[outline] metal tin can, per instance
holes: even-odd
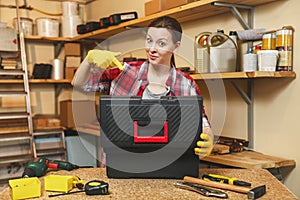
[[[276,31],[276,50],[278,50],[279,57],[276,68],[276,71],[292,71],[293,69],[293,34],[294,30],[293,27],[289,26],[285,26],[287,27],[283,27],[281,30]]]
[[[262,50],[275,50],[276,48],[276,34],[275,32],[273,33],[267,33],[263,35],[262,40]]]

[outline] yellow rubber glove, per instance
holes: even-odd
[[[101,50],[93,49],[95,50],[90,50],[87,55],[87,61],[90,63],[96,64],[99,67],[103,69],[106,69],[113,66],[117,66],[119,69],[123,70],[123,67],[121,63],[117,60],[116,56],[118,56],[122,54],[119,52],[113,52],[105,50]]]
[[[209,131],[205,130],[204,129],[204,133],[201,133],[200,136],[200,138],[203,140],[197,141],[197,146],[198,147],[194,148],[195,154],[199,155],[200,157],[204,157],[210,155],[211,152],[213,148],[213,138],[212,134],[208,133],[211,131],[209,127]]]

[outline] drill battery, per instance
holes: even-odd
[[[108,17],[102,17],[104,18],[100,18],[99,23],[101,28],[106,28],[111,25],[110,22],[110,18]]]
[[[89,32],[100,29],[101,27],[99,22],[88,22],[86,23],[86,27],[85,27],[87,32]]]
[[[79,34],[83,34],[94,31],[95,30],[97,30],[101,28],[100,23],[98,22],[93,21],[89,22],[85,23],[87,24],[83,24],[77,25],[77,33]]]
[[[123,22],[124,22],[136,19],[138,18],[137,12],[126,12],[128,13],[124,13],[114,14],[109,16],[110,24],[113,25],[117,25]]]
[[[81,24],[77,25],[77,33],[79,34],[83,34],[87,33],[86,26],[86,24]]]

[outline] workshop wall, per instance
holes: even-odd
[[[300,111],[299,103],[300,101],[300,83],[299,78],[292,79],[288,78],[281,79],[265,79],[255,80],[254,95],[254,149],[265,154],[293,159],[300,164],[300,153],[296,150],[300,139],[298,132],[300,129],[298,120]],[[277,29],[289,24],[295,28],[294,41],[294,70],[298,75],[300,72],[300,61],[297,57],[300,51],[300,42],[297,36],[300,29],[300,21],[295,16],[300,6],[300,1],[296,0],[290,0],[286,1],[280,1],[255,8],[254,23],[255,28]],[[226,91],[226,114],[222,135],[227,136],[247,139],[247,105],[227,80],[224,83]],[[144,15],[144,3],[148,0],[132,0],[128,1],[112,0],[100,0],[87,5],[85,9],[87,21],[97,20],[102,17],[105,17],[111,14],[136,10],[140,18]],[[182,24],[186,41],[193,41],[195,36],[199,33],[206,31],[215,31],[218,29],[222,29],[227,33],[232,30],[242,30],[241,26],[231,13],[194,21]],[[46,85],[47,87],[35,85],[33,88],[34,95],[41,94],[40,98],[36,98],[36,105],[33,110],[47,114],[54,112],[54,95],[53,86]],[[34,63],[41,62],[47,62],[54,57],[52,44],[47,45],[31,44],[28,48],[29,67],[31,71]],[[288,176],[286,179],[285,184],[290,190],[300,198],[300,192],[297,187],[300,185],[300,168],[298,164],[295,169],[288,173],[290,169],[286,169]],[[29,5],[55,13],[61,11],[60,2],[47,1],[47,7],[44,0],[26,0]],[[205,107],[211,121],[218,120],[217,116],[210,115],[214,107],[214,102],[211,101],[209,89],[206,88],[204,80],[199,82],[204,98]],[[0,21],[7,22],[9,26],[15,16],[15,10],[4,8],[0,8]],[[47,16],[33,11],[23,11],[22,16],[33,18]],[[71,97],[71,89],[65,91],[60,95],[59,100],[67,99]],[[120,44],[112,44],[109,48],[116,48],[115,45],[119,45],[118,48],[122,49],[122,45],[128,46],[129,41],[124,41]],[[14,1],[8,0],[0,0],[0,4],[14,4]],[[178,65],[183,66],[188,64],[185,59],[179,59]],[[240,80],[239,84],[246,88],[245,82]],[[193,54],[193,49],[189,49],[192,56]],[[138,55],[144,55],[139,51]],[[142,37],[136,40],[141,41]],[[135,44],[131,40],[130,44]]]
[[[55,114],[55,101],[54,84],[31,84],[31,98],[33,101],[32,108],[33,114]],[[47,43],[31,42],[26,45],[26,52],[29,75],[32,75],[33,68],[34,64],[39,63],[50,63],[50,60],[54,58],[54,48],[52,43]],[[50,13],[54,14],[61,13],[61,2],[51,1],[27,0],[28,6]],[[37,33],[37,29],[35,19],[41,17],[54,18],[59,19],[59,16],[51,16],[35,11],[31,11],[20,9],[20,16],[30,18],[33,20],[34,26],[33,31],[35,35]],[[8,8],[0,8],[0,22],[6,22],[8,27],[13,27],[13,20],[16,16],[16,10]],[[70,88],[64,90],[59,97],[59,101],[71,98],[71,93],[72,89]],[[7,0],[0,0],[0,5],[10,5],[15,6],[15,1]],[[14,103],[21,106],[25,101],[21,98],[15,98]],[[64,55],[62,51],[58,58],[63,59]],[[23,0],[19,0],[20,6],[24,4]],[[5,87],[12,87],[7,85],[2,86]],[[10,101],[8,99],[3,101]]]
[[[300,100],[299,90],[300,84],[298,79],[288,79],[267,79],[255,80],[254,109],[254,149],[260,152],[271,155],[294,159],[299,163],[300,161],[300,153],[294,150],[300,138],[298,133],[299,129],[297,120],[300,107],[297,105]],[[280,1],[255,8],[254,23],[254,28],[265,28],[269,30],[277,29],[289,24],[295,28],[294,43],[294,70],[298,75],[300,72],[299,68],[300,60],[296,56],[300,49],[300,43],[297,37],[297,33],[300,28],[300,21],[292,14],[297,13],[297,9],[300,5],[300,1],[294,0]],[[222,135],[247,139],[247,105],[231,85],[225,81],[225,85],[227,98],[226,117]],[[241,24],[229,13],[209,18],[195,21],[182,24],[185,36],[193,40],[196,34],[206,31],[215,31],[218,29],[222,29],[227,33],[232,30],[242,30]],[[138,13],[142,13],[144,8],[143,5],[145,1],[127,1],[123,6],[110,6],[120,4],[119,0],[103,0],[95,2],[88,6],[89,13],[87,19],[97,19],[113,13],[132,11],[133,6]],[[300,198],[300,192],[297,187],[300,183],[299,177],[300,167],[296,167],[289,175],[284,184]],[[205,87],[202,91],[206,108],[209,116],[214,105],[210,100],[209,91]],[[245,82],[241,81],[242,87],[246,88]],[[217,118],[217,116],[210,116],[210,118]],[[199,81],[200,85],[205,83]]]

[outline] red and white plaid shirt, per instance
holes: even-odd
[[[148,62],[145,62],[141,65],[136,64],[130,65],[125,63],[123,71],[118,68],[114,68],[106,70],[98,70],[92,73],[91,74],[88,82],[85,87],[85,91],[98,91],[102,92],[110,90],[110,95],[115,96],[142,96],[144,91],[148,84],[147,76],[149,64]],[[170,88],[169,96],[194,96],[201,95],[200,90],[193,78],[179,70],[175,68],[170,68],[170,75],[166,82],[166,86]],[[209,126],[208,118],[203,107],[203,126]]]
[[[114,68],[103,71],[97,71],[91,74],[88,82],[85,88],[85,91],[106,91],[110,88],[110,95],[117,96],[142,96],[145,89],[148,84],[147,76],[149,63],[145,62],[141,65],[133,65],[125,64],[123,71],[117,68]],[[169,95],[174,96],[191,96],[200,95],[200,91],[195,81],[188,75],[175,68],[170,68],[170,75],[165,85],[171,89]]]

